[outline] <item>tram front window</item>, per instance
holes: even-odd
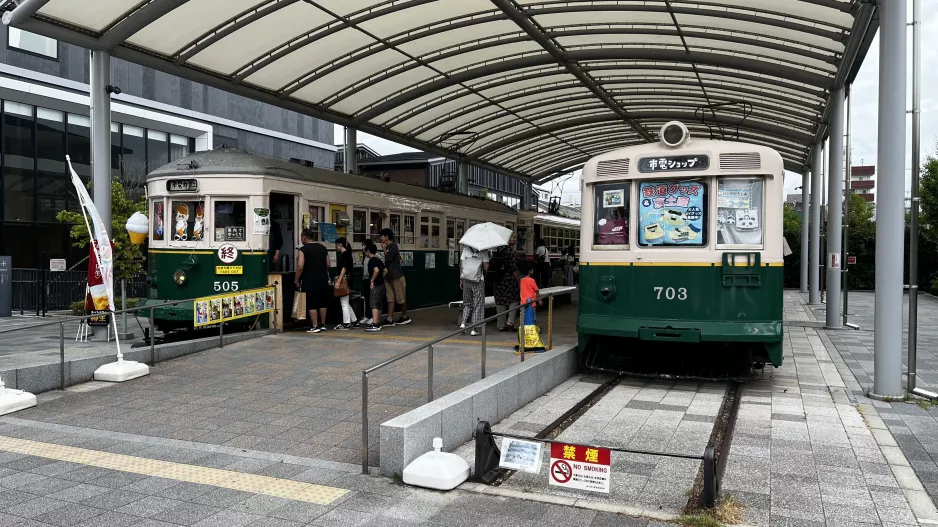
[[[626,249],[629,243],[629,183],[612,183],[614,184],[595,185],[594,192],[595,199],[594,204],[593,245],[600,246],[611,246]]]
[[[225,242],[246,241],[246,203],[243,201],[214,201],[214,238],[216,242]]]
[[[706,237],[708,186],[699,180],[667,180],[655,182],[642,182],[639,187],[639,225],[638,233],[640,246],[693,246],[700,247],[708,245]]]
[[[718,234],[717,242],[720,247],[743,246],[756,246],[761,247],[763,243],[763,224],[762,220],[763,200],[763,188],[764,182],[762,178],[720,178],[718,182],[717,210]]]

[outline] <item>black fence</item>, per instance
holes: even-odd
[[[46,269],[21,269],[13,268],[13,310],[23,313],[43,314],[48,311],[69,310],[72,303],[80,301],[85,297],[87,284],[87,271],[76,270],[53,272]],[[127,294],[128,298],[141,298],[146,296],[147,288],[145,276],[140,276],[126,281]],[[114,289],[115,299],[121,296],[120,280],[115,280]]]

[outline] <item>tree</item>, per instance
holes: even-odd
[[[929,231],[932,236],[938,234],[938,202],[938,159],[934,154],[927,157],[919,175],[920,179],[920,211],[921,225],[926,228],[921,229],[924,231]]]
[[[137,201],[130,200],[123,185],[115,179],[112,183],[111,196],[111,211],[112,215],[111,230],[111,235],[114,246],[114,275],[116,279],[130,279],[144,272],[141,247],[131,243],[126,228],[126,223],[129,217],[135,212],[146,213],[146,201],[142,199]],[[57,220],[63,223],[72,224],[70,232],[74,247],[85,248],[89,246],[90,238],[82,213],[71,211],[62,211],[57,214]],[[90,182],[88,185],[90,193]]]

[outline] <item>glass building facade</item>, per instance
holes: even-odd
[[[47,268],[49,258],[66,258],[69,267],[87,256],[87,249],[75,249],[69,236],[70,226],[57,221],[56,215],[63,210],[79,211],[77,196],[72,186],[65,157],[69,155],[76,172],[85,183],[91,179],[90,123],[87,116],[2,100],[0,123],[0,240],[0,255],[11,255],[14,268]],[[195,139],[120,123],[111,123],[112,177],[123,182],[130,198],[136,199],[144,196],[146,175],[151,170],[187,155],[195,149]]]

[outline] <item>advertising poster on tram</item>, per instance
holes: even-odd
[[[676,245],[701,246],[705,244],[703,207],[704,205],[706,188],[700,181],[670,181],[666,182],[642,182],[639,189],[639,241],[641,245]]]
[[[271,312],[274,310],[274,288],[270,287],[230,293],[196,299],[193,317],[193,326],[199,327]]]

